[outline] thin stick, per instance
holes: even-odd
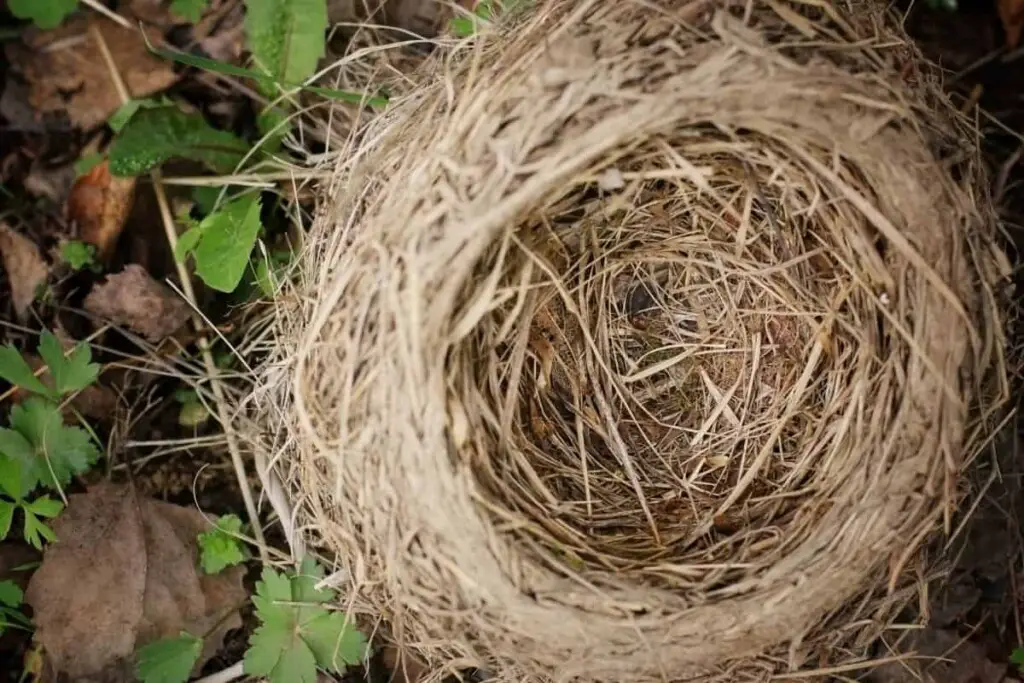
[[[81,0],[83,4],[87,6],[123,27],[130,30],[136,30],[130,21],[114,12],[96,0]]]
[[[204,325],[201,317],[193,313],[192,320],[206,373],[210,383],[217,409],[217,415],[225,435],[227,444],[251,526],[258,545],[261,561],[265,564],[270,563],[265,539],[236,435],[231,425],[231,417],[227,409],[225,397]],[[167,196],[158,171],[152,171],[150,175],[166,237],[173,253],[177,243],[177,235]],[[127,89],[102,35],[97,29],[93,34],[98,43],[112,79],[123,103],[129,99]],[[187,301],[194,311],[198,310],[197,301],[188,273],[183,263],[175,260],[176,269]]]
[[[196,680],[194,683],[228,683],[244,676],[244,663],[240,661],[229,667],[216,673],[207,676]]]
[[[231,424],[231,417],[226,407],[226,401],[206,332],[200,317],[193,314],[192,321],[198,337],[197,341],[216,405],[218,417],[225,435],[228,448],[237,477],[249,520],[260,551],[261,561],[267,565],[269,561],[265,539],[248,479],[237,437]],[[160,179],[159,171],[152,171],[151,178],[167,240],[172,252],[176,249],[177,235],[165,190]],[[197,310],[197,300],[188,274],[183,263],[175,260],[176,268],[186,299],[193,308]]]

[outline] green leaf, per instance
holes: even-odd
[[[160,639],[140,648],[137,657],[136,674],[143,683],[186,683],[201,653],[203,640],[184,631],[178,637]]]
[[[237,536],[242,532],[242,520],[234,514],[222,516],[218,519],[215,527],[209,531],[199,533],[197,539],[201,552],[201,567],[206,574],[215,574],[230,566],[239,564],[247,560],[249,556],[247,548]]]
[[[31,20],[40,28],[46,30],[55,28],[61,24],[65,17],[77,8],[78,0],[8,0],[8,6],[13,15],[18,18]]]
[[[25,520],[24,523],[23,533],[26,541],[38,550],[42,550],[44,542],[53,542],[56,538],[55,534],[47,525],[43,523],[33,514],[22,506]]]
[[[197,224],[178,237],[174,252],[175,259],[179,262],[183,262],[187,257],[191,253],[197,248],[202,236],[202,226]]]
[[[172,0],[170,7],[172,13],[185,19],[194,24],[200,21],[202,15],[208,4],[208,0]]]
[[[50,395],[51,393],[35,375],[20,353],[11,345],[0,347],[0,377],[14,385],[35,393],[43,395]]]
[[[1024,672],[1024,647],[1016,647],[1012,652],[1009,659],[1010,663],[1017,665]]]
[[[204,218],[198,227],[198,236],[189,235],[196,229],[191,230],[180,237],[178,254],[193,253],[196,263],[196,274],[210,287],[222,292],[232,292],[239,284],[245,272],[254,245],[262,225],[260,220],[261,204],[259,194],[253,193],[230,201],[218,211]],[[185,242],[186,246],[181,248],[181,242]]]
[[[29,441],[20,433],[11,429],[0,429],[0,489],[17,501],[25,497],[39,482],[36,470],[35,450]]]
[[[230,133],[212,128],[200,114],[186,113],[173,106],[141,108],[132,116],[110,146],[109,155],[111,173],[118,176],[129,176],[142,174],[173,158],[185,158],[204,163],[214,171],[228,173],[233,172],[250,149],[246,142]]]
[[[196,207],[202,215],[207,215],[213,212],[216,207],[221,195],[222,187],[212,186],[200,186],[193,188],[191,195]]]
[[[48,518],[53,518],[60,514],[64,508],[63,504],[59,501],[46,496],[42,496],[28,504],[23,506],[39,517]]]
[[[5,539],[9,533],[12,523],[15,510],[17,506],[16,503],[0,500],[0,540]]]
[[[18,432],[33,446],[34,454],[32,462],[37,478],[45,486],[55,489],[66,487],[74,475],[84,473],[100,456],[87,432],[80,428],[65,426],[59,408],[54,404],[39,398],[31,398],[11,409],[10,426]]]
[[[11,580],[4,580],[0,582],[0,604],[4,605],[8,607],[17,608],[22,604],[24,597],[22,589]]]
[[[80,343],[66,356],[59,340],[51,333],[47,331],[42,335],[39,347],[40,355],[46,363],[50,373],[54,380],[55,390],[61,395],[72,393],[79,391],[93,384],[98,377],[100,366],[91,362],[91,350],[88,344]]]
[[[108,126],[116,133],[119,133],[133,116],[141,109],[147,108],[148,109],[174,106],[173,101],[165,95],[162,95],[158,98],[130,99],[124,103],[111,115],[107,121]]]
[[[96,152],[84,155],[75,162],[73,166],[76,178],[80,177],[85,175],[102,163],[104,159],[104,154]]]
[[[319,59],[325,55],[326,33],[328,21],[326,0],[246,0],[245,27],[249,46],[258,67],[275,81],[281,83],[291,83],[302,82],[315,72]]]
[[[272,683],[313,680],[317,667],[336,673],[343,673],[346,667],[364,660],[367,652],[366,638],[352,625],[347,624],[344,614],[327,610],[322,604],[334,598],[334,591],[314,587],[324,573],[313,561],[306,559],[297,574],[283,575],[265,567],[253,600],[261,625],[253,634],[244,664],[245,672],[254,675],[269,676]]]
[[[301,625],[302,638],[314,653],[318,665],[323,668],[340,672],[345,670],[347,666],[359,665],[366,658],[369,648],[365,636],[352,624],[346,623],[346,616],[340,612],[332,612],[318,615]]]
[[[62,243],[60,252],[62,260],[70,266],[75,271],[79,271],[85,268],[97,270],[96,253],[96,246],[76,240],[73,240]]]

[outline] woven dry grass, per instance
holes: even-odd
[[[548,1],[521,18],[438,55],[425,82],[366,130],[341,167],[303,261],[297,289],[279,303],[256,418],[292,491],[302,530],[334,555],[350,581],[351,611],[386,623],[389,635],[440,672],[477,665],[501,680],[746,680],[812,667],[840,672],[863,668],[867,648],[932,574],[923,549],[948,523],[963,495],[960,474],[982,447],[1005,396],[999,290],[1005,272],[993,243],[995,221],[988,196],[978,189],[977,143],[936,89],[930,72],[882,15],[867,7],[814,2],[695,0]]]

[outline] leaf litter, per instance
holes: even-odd
[[[159,342],[172,335],[187,323],[191,316],[191,309],[183,299],[167,286],[157,281],[143,268],[136,264],[129,264],[121,272],[108,275],[105,282],[94,287],[83,302],[85,310],[100,318],[128,328],[140,334],[151,342]]]
[[[111,174],[108,162],[102,161],[75,180],[66,202],[65,213],[67,220],[75,229],[80,240],[95,247],[99,261],[109,263],[134,201],[136,188],[136,179],[132,177],[118,177]]]
[[[199,571],[196,535],[210,527],[199,511],[138,496],[132,486],[103,483],[70,497],[67,509],[52,525],[58,540],[48,548],[26,591],[26,601],[33,609],[37,626],[36,640],[43,645],[54,668],[74,679],[134,680],[136,650],[162,637],[179,637],[182,632],[204,639],[196,670],[217,652],[227,631],[242,626],[238,610],[248,596],[242,584],[243,567],[233,567],[213,576]]]
[[[0,221],[0,255],[10,288],[15,312],[18,318],[24,320],[40,286],[46,282],[49,273],[49,269],[39,249],[34,242],[10,228],[4,223]]]

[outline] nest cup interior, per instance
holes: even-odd
[[[303,265],[309,296],[290,315],[283,305],[274,354],[290,374],[269,374],[267,421],[282,421],[289,444],[282,461],[308,525],[351,571],[353,611],[387,618],[393,636],[436,667],[481,666],[504,679],[653,681],[685,676],[737,678],[736,667],[766,672],[796,668],[824,652],[821,643],[865,645],[886,626],[910,593],[887,593],[922,574],[920,547],[948,518],[961,471],[986,437],[974,421],[1000,342],[990,204],[973,194],[975,150],[946,105],[924,82],[916,60],[867,8],[845,19],[836,8],[680,0],[613,3],[547,1],[522,23],[458,59],[439,58],[437,73],[363,134]]]

